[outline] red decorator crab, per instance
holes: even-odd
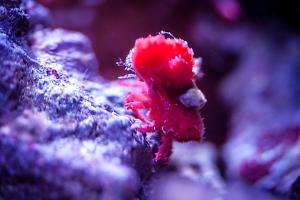
[[[184,40],[173,38],[165,38],[165,32],[154,36],[149,36],[145,38],[140,38],[136,40],[134,48],[130,51],[125,64],[127,68],[134,70],[137,76],[142,83],[140,95],[129,91],[126,97],[126,102],[125,107],[132,110],[136,117],[146,124],[140,126],[136,129],[143,132],[152,132],[156,131],[160,134],[162,143],[156,155],[155,160],[163,164],[167,164],[172,151],[172,141],[175,140],[179,142],[200,141],[204,133],[204,126],[199,111],[206,101],[205,97],[195,84],[195,79],[199,69],[199,59],[195,59],[193,51]],[[149,110],[147,114],[142,114],[141,109]]]

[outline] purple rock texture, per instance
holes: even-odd
[[[81,34],[57,29],[46,29],[48,11],[31,1],[16,1],[0,1],[0,101],[1,105],[0,114],[0,199],[132,199],[137,195],[143,181],[147,179],[152,173],[152,151],[149,144],[141,133],[137,133],[131,126],[134,122],[133,118],[124,111],[121,99],[126,92],[115,84],[107,84],[97,76],[97,63],[87,38]]]

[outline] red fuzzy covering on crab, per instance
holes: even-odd
[[[194,108],[187,108],[180,102],[179,97],[191,88],[196,88],[194,83],[196,74],[193,69],[195,65],[195,61],[193,51],[184,40],[173,38],[167,38],[163,35],[159,35],[136,39],[135,46],[129,55],[133,67],[139,79],[145,83],[146,87],[141,87],[141,94],[135,94],[131,92],[126,96],[126,108],[133,110],[133,114],[148,125],[138,127],[139,131],[150,132],[157,131],[161,137],[162,144],[157,152],[155,160],[167,165],[172,151],[172,139],[179,142],[200,141],[204,132],[203,122],[198,109]],[[142,115],[138,109],[149,109],[147,116]]]
[[[137,74],[146,82],[149,86],[154,84],[158,87],[162,87],[172,89],[172,88],[178,90],[187,88],[192,86],[192,82],[195,75],[193,71],[194,62],[192,49],[189,48],[187,42],[180,39],[172,39],[166,38],[162,35],[155,36],[149,36],[145,38],[136,39],[134,51],[132,57],[132,62]]]
[[[149,114],[149,118],[153,120],[156,130],[161,130],[163,133],[180,142],[195,141],[200,141],[202,137],[203,133],[203,123],[198,110],[190,109],[187,108],[182,105],[177,98],[175,98],[171,95],[169,95],[165,92],[149,88],[148,93],[150,101],[151,108]]]

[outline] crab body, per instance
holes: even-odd
[[[150,36],[136,40],[135,46],[129,55],[130,66],[132,65],[137,76],[145,84],[141,88],[140,94],[136,94],[129,92],[126,97],[126,108],[131,109],[138,118],[146,124],[137,128],[144,132],[152,132],[156,131],[160,134],[162,143],[154,160],[167,164],[172,151],[172,141],[175,140],[179,142],[200,141],[204,133],[203,123],[198,108],[194,107],[187,107],[180,101],[180,97],[192,88],[196,88],[194,82],[196,74],[195,69],[195,60],[193,57],[193,51],[188,46],[186,42],[180,39],[168,38],[160,34],[155,36]],[[149,110],[146,116],[140,113],[140,108]]]

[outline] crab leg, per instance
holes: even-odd
[[[160,146],[155,158],[156,161],[161,163],[163,165],[167,165],[169,161],[170,156],[172,153],[172,138],[169,136],[163,135],[161,139],[162,141],[162,142],[161,146]]]
[[[143,115],[139,112],[139,109],[144,109],[149,107],[148,99],[146,96],[142,95],[137,95],[131,92],[129,92],[126,97],[126,101],[125,106],[127,109],[131,109],[136,117],[140,119],[142,121],[148,124],[151,124],[151,122]]]
[[[148,125],[146,126],[141,126],[137,127],[137,130],[141,132],[150,133],[157,131],[156,130],[154,125]]]

